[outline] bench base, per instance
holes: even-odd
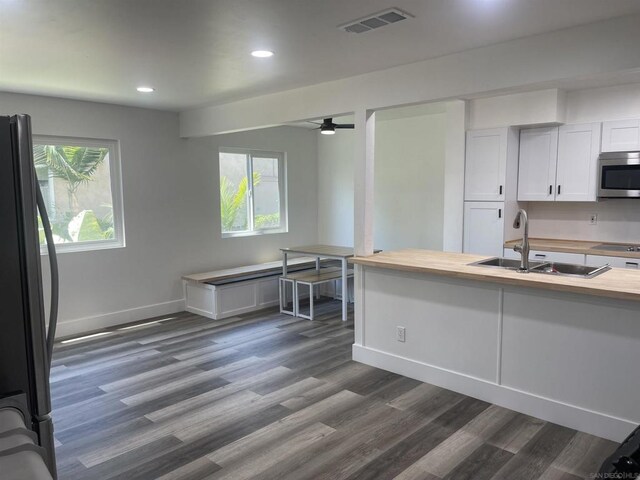
[[[221,285],[212,285],[184,280],[185,307],[186,311],[197,314],[216,320],[222,319],[270,307],[279,305],[278,276],[271,276]]]

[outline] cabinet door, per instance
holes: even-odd
[[[463,252],[491,256],[501,256],[503,251],[504,233],[504,204],[501,202],[465,202],[464,223],[464,233]]]
[[[507,141],[507,128],[499,129],[492,129],[472,131],[467,132],[466,145],[465,178],[465,200],[482,201],[503,201],[506,175]]]
[[[520,148],[518,178],[518,201],[553,201],[555,197],[556,171],[558,140],[558,127],[520,130]]]
[[[632,120],[625,120],[604,122],[602,126],[602,152],[629,151],[640,150],[640,120],[636,119]]]
[[[587,255],[586,260],[586,264],[590,266],[601,266],[605,264],[609,264],[615,268],[624,268],[633,269],[637,270],[640,269],[640,259],[634,258],[619,257],[605,256],[591,255]]]
[[[559,128],[556,184],[556,201],[596,201],[597,173],[597,162],[600,149],[600,137],[601,123],[590,123],[577,125],[566,125]]]
[[[545,251],[531,250],[529,258],[533,261],[539,261],[563,263],[567,263],[583,265],[585,264],[585,255],[581,254],[560,252],[553,252]]]

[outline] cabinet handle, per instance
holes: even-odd
[[[535,254],[534,256],[537,258],[545,258],[548,256],[545,254]]]
[[[549,195],[552,195],[553,191],[553,187],[551,184],[549,187]]]
[[[558,185],[557,190],[557,194],[560,195],[561,191],[561,185]]]
[[[498,209],[498,218],[502,218],[502,209]]]
[[[502,195],[503,193],[503,187],[501,184],[499,187],[499,194]]]
[[[638,268],[638,262],[626,262],[625,264],[626,268]]]

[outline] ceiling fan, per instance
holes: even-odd
[[[324,118],[322,123],[310,122],[319,125],[318,129],[319,129],[321,134],[330,135],[335,134],[335,129],[353,129],[355,124],[340,124],[334,123],[332,118]]]

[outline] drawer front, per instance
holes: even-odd
[[[531,250],[529,258],[534,261],[541,261],[576,264],[583,265],[585,264],[585,255],[581,254],[558,252],[551,252],[535,250]]]
[[[619,268],[640,269],[640,259],[629,258],[619,257],[603,256],[593,255],[587,255],[587,265],[594,266],[598,266],[609,263],[613,268]]]

